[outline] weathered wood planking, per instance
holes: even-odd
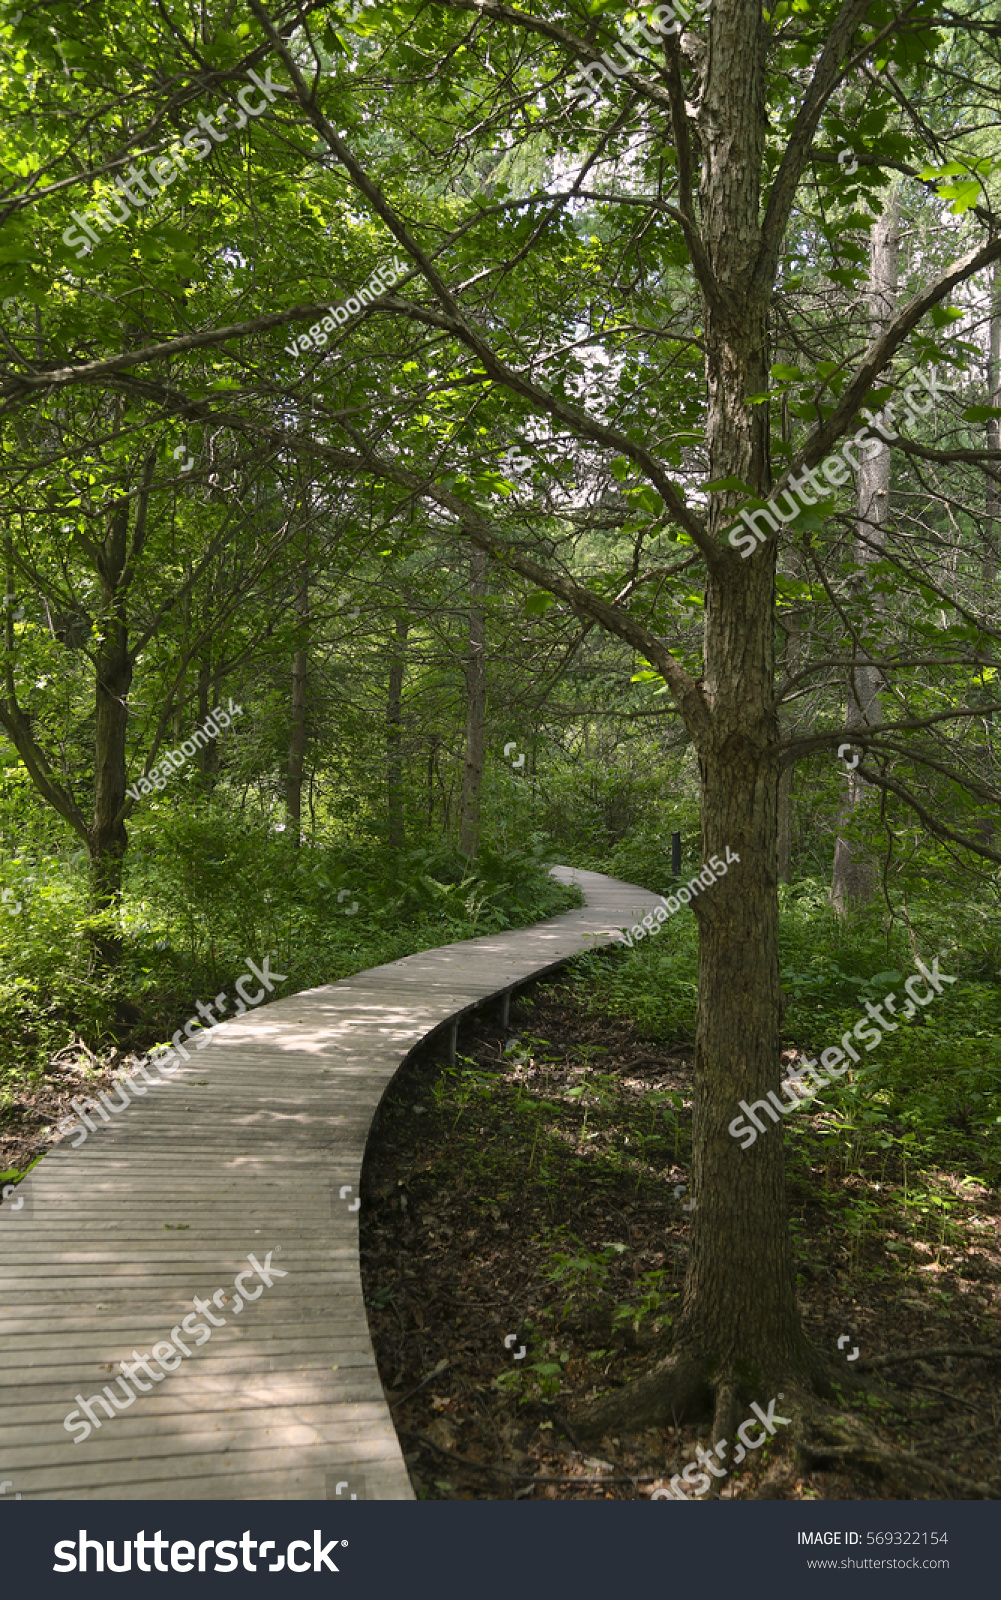
[[[597,874],[558,868],[560,877],[581,884],[587,906],[525,929],[427,951],[267,1005],[225,1025],[173,1080],[135,1102],[76,1149],[62,1142],[18,1188],[24,1216],[0,1206],[0,1477],[25,1499],[323,1499],[345,1480],[361,1498],[412,1499],[413,1493],[380,1381],[367,1326],[359,1269],[357,1197],[367,1134],[384,1090],[407,1055],[435,1028],[586,949],[606,943],[656,904],[654,895]],[[63,1424],[79,1392],[89,1399],[119,1376],[118,1363],[164,1339],[193,1311],[192,1296],[210,1300],[218,1289],[230,1297],[212,1308],[225,1322],[174,1371],[78,1445]],[[262,1261],[286,1273],[237,1312],[233,1284],[252,1252]]]

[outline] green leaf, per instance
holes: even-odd
[[[950,199],[954,202],[950,208],[951,212],[956,215],[963,214],[977,204],[982,197],[982,189],[980,184],[975,178],[960,183],[941,186],[935,191],[940,199]]]
[[[644,510],[654,515],[664,509],[663,502],[660,497],[652,488],[644,487],[628,493],[627,498],[630,506],[638,505]]]
[[[702,493],[742,492],[751,495],[755,493],[752,487],[736,476],[730,476],[725,478],[710,481],[702,485]]]
[[[331,53],[339,53],[345,56],[349,56],[350,52],[328,20],[321,36],[323,42]]]
[[[852,290],[863,275],[857,268],[835,268],[827,270],[826,276],[844,288]]]

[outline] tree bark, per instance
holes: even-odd
[[[872,900],[878,889],[878,869],[870,851],[848,833],[851,824],[861,822],[872,798],[869,786],[852,771],[847,774],[846,792],[840,808],[830,898],[835,911],[842,916]],[[886,443],[876,457],[861,459],[857,493],[858,533],[854,555],[861,568],[851,583],[853,597],[862,597],[871,582],[865,569],[882,557],[890,500],[891,454]],[[869,301],[870,339],[874,339],[892,322],[897,300],[899,272],[899,201],[896,191],[872,231]],[[862,659],[851,671],[847,698],[846,727],[876,728],[881,724],[880,674],[874,666]],[[848,756],[850,760],[862,753],[858,750]]]
[[[462,854],[471,860],[476,857],[479,841],[481,796],[485,754],[486,678],[486,610],[485,606],[487,559],[485,552],[474,548],[470,553],[470,599],[468,653],[466,672],[466,711],[465,756],[460,809],[459,843]]]
[[[387,764],[388,844],[392,850],[402,850],[405,842],[404,780],[402,750],[402,695],[405,667],[405,651],[409,625],[407,617],[401,614],[396,618],[395,643],[390,666],[387,707]]]
[[[999,553],[998,545],[1001,514],[1001,496],[995,479],[988,475],[986,479],[985,511],[985,549],[982,563],[983,617],[989,625],[994,612],[994,593],[997,580]],[[1001,264],[995,263],[992,274],[987,377],[988,406],[1001,407]],[[992,416],[986,423],[986,444],[993,452],[1001,451],[1001,419]],[[992,764],[994,759],[994,713],[988,710],[983,718]],[[984,818],[977,826],[978,835],[988,843],[993,838],[993,828],[989,819]]]

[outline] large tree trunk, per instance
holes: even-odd
[[[397,617],[395,628],[395,645],[390,666],[387,707],[387,770],[388,844],[392,850],[402,850],[405,840],[404,780],[402,749],[402,696],[405,668],[405,651],[409,625],[407,618],[402,614]]]
[[[819,1380],[820,1366],[801,1329],[786,1213],[782,1129],[761,1115],[766,1129],[749,1149],[727,1131],[743,1098],[753,1105],[779,1086],[781,996],[778,957],[777,849],[778,734],[773,695],[773,631],[769,603],[774,579],[774,546],[767,546],[725,583],[710,578],[707,593],[705,694],[714,708],[710,735],[699,751],[702,780],[702,860],[736,854],[725,877],[691,904],[699,924],[699,993],[695,1053],[691,1247],[682,1311],[671,1356],[655,1370],[589,1409],[579,1425],[592,1435],[663,1421],[706,1405],[711,1392],[768,1397],[783,1376]],[[723,1434],[730,1426],[716,1411]]]
[[[468,858],[473,859],[478,851],[482,781],[485,755],[486,675],[486,611],[485,607],[487,555],[474,547],[470,554],[470,601],[468,655],[466,673],[466,698],[467,704],[464,771],[460,808],[460,851]]]
[[[878,889],[878,868],[870,851],[849,835],[850,823],[861,823],[873,797],[868,784],[853,771],[847,774],[846,791],[840,811],[832,877],[831,904],[840,916],[871,901]],[[850,584],[853,595],[861,599],[871,583],[866,568],[880,559],[884,549],[890,499],[891,455],[888,444],[875,457],[861,460],[857,493],[858,535],[854,556],[861,568]],[[874,339],[891,321],[896,308],[899,270],[899,201],[895,192],[888,206],[873,228],[869,296],[870,339]],[[874,665],[861,660],[851,671],[846,708],[846,727],[876,728],[881,724],[880,673]]]
[[[301,645],[294,651],[292,677],[291,723],[287,786],[287,826],[296,847],[301,843],[302,790],[306,741],[307,680],[308,659],[304,635],[308,627],[309,610],[308,566],[305,560],[300,568],[296,594],[295,609],[302,636]]]
[[[820,1376],[820,1366],[801,1329],[785,1205],[782,1127],[769,1123],[750,1149],[728,1132],[743,1099],[756,1103],[779,1086],[781,994],[778,959],[777,810],[779,732],[775,702],[773,608],[776,543],[768,541],[748,560],[723,558],[710,564],[705,597],[705,671],[702,696],[708,712],[696,742],[702,776],[702,860],[732,850],[740,859],[708,892],[692,901],[700,936],[694,1097],[691,1248],[681,1316],[671,1356],[651,1373],[593,1406],[574,1424],[592,1436],[670,1419],[705,1404],[714,1389],[726,1413],[737,1390],[754,1398],[774,1394],[773,1378]],[[703,240],[724,294],[704,307],[710,480],[736,475],[766,495],[770,484],[766,406],[747,405],[746,396],[768,390],[767,289],[751,290],[760,240],[760,184],[765,128],[762,19],[758,7],[730,7],[712,12],[710,63],[701,116],[714,135],[703,143],[702,192]],[[713,496],[709,526],[719,536],[732,519],[730,496]],[[718,38],[724,20],[730,35]]]

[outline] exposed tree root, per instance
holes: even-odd
[[[730,1439],[743,1400],[764,1403],[784,1385],[782,1409],[791,1420],[774,1441],[780,1453],[812,1465],[860,1468],[899,1488],[904,1495],[982,1499],[1001,1499],[998,1490],[919,1456],[889,1447],[877,1438],[860,1418],[819,1405],[816,1389],[832,1394],[830,1379],[809,1387],[796,1377],[772,1375],[767,1395],[749,1395],[730,1373],[714,1382],[708,1376],[705,1360],[680,1352],[620,1391],[604,1397],[573,1416],[574,1432],[589,1440],[691,1417],[712,1418],[711,1446],[719,1439]],[[990,1347],[958,1345],[915,1351],[900,1351],[869,1359],[867,1366],[876,1367],[945,1355],[997,1359],[1001,1352]],[[837,1368],[836,1383],[868,1388]]]
[[[771,1371],[763,1373],[753,1388],[736,1376],[733,1362],[713,1371],[707,1356],[686,1343],[648,1372],[620,1389],[574,1411],[569,1420],[575,1435],[591,1441],[622,1431],[636,1431],[652,1426],[676,1425],[680,1420],[714,1416],[714,1439],[730,1437],[734,1417],[741,1401],[768,1401],[786,1381],[791,1389],[798,1384],[831,1399],[834,1395],[827,1366],[808,1345],[803,1345],[797,1360],[776,1361]],[[854,1377],[839,1374],[839,1382],[851,1385]]]
[[[928,1489],[929,1479],[953,1489],[961,1499],[997,1499],[1001,1497],[987,1485],[979,1483],[943,1468],[917,1456],[900,1455],[870,1446],[814,1446],[801,1446],[805,1455],[815,1464],[856,1465],[908,1487]]]
[[[602,1397],[585,1408],[575,1411],[570,1419],[574,1434],[585,1440],[593,1440],[622,1431],[639,1431],[652,1425],[667,1424],[686,1416],[705,1414],[709,1407],[713,1393],[704,1361],[692,1356],[670,1356],[649,1372],[616,1392]]]
[[[974,1345],[948,1345],[937,1347],[921,1347],[895,1351],[863,1359],[858,1362],[858,1368],[867,1370],[922,1360],[926,1360],[949,1356],[995,1360],[1001,1360],[1001,1347]]]
[[[994,1499],[1001,1498],[989,1485],[977,1482],[913,1454],[891,1450],[875,1438],[859,1419],[821,1413],[811,1404],[802,1416],[802,1426],[794,1440],[801,1454],[812,1464],[854,1465],[907,1489],[934,1493],[937,1486],[945,1486],[961,1498],[978,1499]]]
[[[711,1448],[720,1440],[732,1441],[736,1417],[737,1389],[732,1377],[728,1376],[720,1381],[716,1389],[716,1399],[710,1443]],[[720,1498],[722,1480],[713,1476],[708,1498],[715,1499]]]

